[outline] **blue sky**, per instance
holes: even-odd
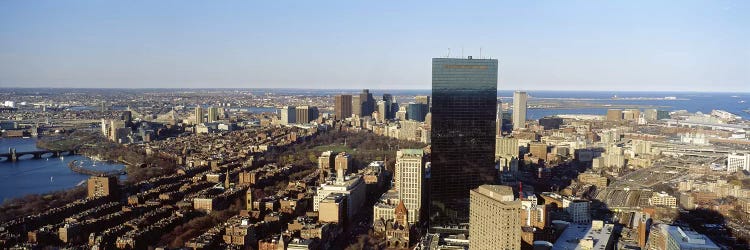
[[[445,56],[449,47],[453,56],[468,55],[490,57],[500,59],[499,88],[535,90],[627,90],[750,91],[750,11],[750,1],[371,1],[21,1],[0,0],[0,87],[242,87],[418,89],[431,87],[431,58]]]

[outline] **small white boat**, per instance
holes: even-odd
[[[54,182],[53,181],[53,176],[50,176],[50,183]]]

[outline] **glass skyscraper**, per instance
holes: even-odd
[[[494,167],[496,100],[497,93],[498,63],[497,59],[469,59],[447,58],[432,58],[432,65],[432,150],[432,163],[430,173],[430,206],[431,226],[468,222],[469,200],[469,191],[483,184],[491,184],[495,182],[497,172]]]

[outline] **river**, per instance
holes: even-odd
[[[16,162],[4,161],[0,163],[0,201],[4,201],[8,199],[15,198],[30,194],[41,194],[55,191],[68,189],[74,187],[83,181],[88,179],[88,175],[76,173],[69,169],[68,164],[75,160],[84,162],[84,166],[90,166],[98,170],[106,170],[121,169],[125,166],[121,164],[109,164],[105,162],[96,162],[96,167],[90,158],[79,155],[73,155],[60,158],[34,159],[25,159],[31,156],[26,156]],[[16,148],[16,152],[22,152],[40,150],[36,145],[37,138],[0,138],[0,150],[6,153],[9,148]]]

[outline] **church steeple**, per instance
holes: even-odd
[[[403,200],[400,200],[395,210],[395,222],[402,226],[407,227],[408,227],[408,211],[405,206]]]

